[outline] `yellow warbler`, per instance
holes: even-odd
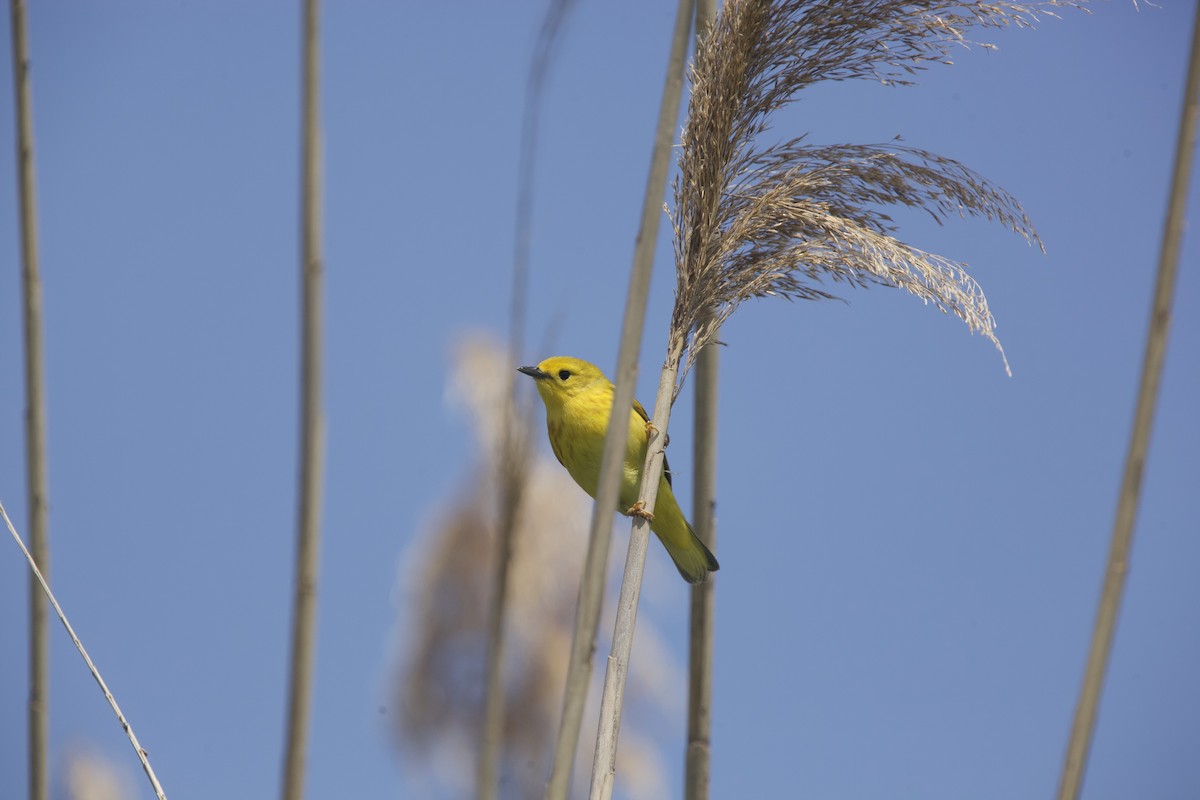
[[[519,371],[533,378],[546,408],[548,433],[553,452],[579,486],[594,498],[598,483],[604,441],[612,407],[614,386],[597,367],[583,360],[567,357],[553,357],[533,366],[520,367]],[[709,572],[719,568],[716,558],[696,535],[682,514],[671,488],[671,475],[665,462],[650,527],[665,547],[682,576],[690,583],[701,583]],[[624,514],[645,513],[634,508],[639,493],[641,472],[646,453],[650,419],[643,407],[635,400],[632,409],[618,509]]]

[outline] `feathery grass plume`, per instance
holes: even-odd
[[[453,403],[467,407],[475,424],[479,454],[465,482],[405,558],[405,573],[396,584],[405,588],[396,605],[404,611],[396,626],[398,651],[389,689],[398,745],[427,769],[427,796],[470,797],[481,751],[479,733],[485,714],[483,683],[489,629],[490,579],[495,570],[504,462],[506,427],[530,424],[505,401],[511,365],[503,347],[484,337],[470,337],[457,349],[455,374],[448,395]],[[504,717],[496,763],[497,795],[505,800],[540,797],[549,765],[548,752],[556,731],[572,633],[578,571],[584,555],[590,502],[557,462],[545,455],[531,458],[514,525],[518,533],[511,557],[502,685]],[[683,675],[649,616],[637,641],[646,655],[631,690],[645,708],[644,719],[635,714],[627,730],[630,737],[620,756],[637,774],[630,784],[632,797],[650,800],[666,795],[667,758],[653,742],[661,738],[646,727],[680,711],[662,704]],[[595,700],[599,684],[594,682],[589,693]]]
[[[656,431],[647,448],[638,503],[647,513],[654,510],[671,407],[695,358],[738,304],[752,297],[779,295],[795,299],[831,298],[824,281],[863,287],[875,283],[902,288],[962,320],[1001,349],[983,293],[961,263],[916,249],[894,237],[892,220],[877,206],[898,205],[925,209],[938,220],[953,214],[994,219],[1034,243],[1041,243],[1013,197],[955,161],[900,144],[813,146],[800,137],[775,146],[758,145],[772,112],[792,101],[799,90],[821,80],[873,79],[888,84],[905,84],[930,63],[948,63],[951,47],[967,43],[964,33],[970,27],[1032,26],[1036,9],[1078,4],[1051,1],[1035,5],[927,0],[872,0],[852,4],[828,0],[729,0],[698,50],[692,74],[693,86],[675,186],[676,297],[651,427]],[[649,531],[648,519],[638,515],[633,521],[604,688],[590,790],[591,800],[607,800],[613,793],[616,745]]]
[[[700,349],[741,302],[752,297],[777,295],[795,299],[832,299],[829,283],[894,285],[953,315],[1001,348],[984,294],[962,263],[923,251],[896,239],[891,218],[879,207],[891,205],[925,209],[939,222],[953,216],[993,219],[1040,247],[1031,223],[1013,196],[955,160],[901,144],[812,145],[802,136],[780,144],[762,145],[758,140],[769,127],[770,114],[793,100],[798,91],[819,81],[870,79],[889,85],[909,85],[916,73],[934,63],[949,63],[952,48],[967,45],[967,28],[1029,27],[1052,7],[1078,4],[1053,2],[1034,4],[892,0],[849,4],[832,0],[729,0],[710,35],[698,49],[692,74],[693,87],[674,189],[674,211],[677,293],[668,351],[688,354],[678,379],[680,385]]]

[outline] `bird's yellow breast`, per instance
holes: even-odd
[[[596,491],[606,432],[612,405],[612,391],[596,391],[565,399],[556,409],[547,408],[547,425],[550,442],[555,455],[579,485],[590,495],[594,496]],[[625,461],[625,473],[621,489],[621,503],[631,505],[636,499],[641,467],[645,456],[646,432],[644,421],[631,409]]]

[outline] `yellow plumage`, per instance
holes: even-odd
[[[534,378],[537,388],[546,408],[548,433],[553,452],[575,481],[591,496],[595,497],[605,437],[613,400],[613,385],[597,367],[585,361],[568,357],[552,357],[533,367],[521,367],[520,371]],[[719,568],[716,558],[698,538],[684,517],[672,492],[669,470],[664,463],[664,474],[660,481],[651,528],[665,547],[684,579],[693,584],[703,581],[709,572]],[[623,475],[617,509],[626,514],[637,501],[648,440],[647,424],[650,420],[643,407],[635,399],[631,414]]]

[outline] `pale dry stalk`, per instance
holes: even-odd
[[[684,791],[684,800],[707,800],[709,793],[711,750],[715,595],[715,575],[710,575],[709,579],[690,588],[688,709]],[[692,519],[696,534],[712,552],[716,550],[716,476],[718,380],[719,352],[717,344],[708,344],[700,352],[695,365],[695,379],[693,512]]]
[[[617,744],[630,656],[650,531],[650,521],[646,516],[638,515],[633,518],[631,534],[618,602],[611,650],[607,662],[588,800],[609,800],[613,793]],[[664,433],[668,427],[682,345],[681,338],[662,369],[652,422],[653,428],[648,444],[639,497],[646,513],[653,514],[664,461]]]
[[[25,445],[30,545],[36,563],[45,573],[49,571],[48,484],[42,306],[38,251],[36,190],[29,48],[25,1],[11,0],[11,25],[20,219],[22,305],[25,378]],[[29,585],[29,689],[27,713],[28,757],[28,795],[31,800],[46,800],[49,792],[48,755],[49,653],[46,600],[37,582],[31,577]]]
[[[624,459],[629,420],[626,414],[612,414],[606,435],[590,529],[588,548],[580,588],[560,724],[555,746],[552,770],[545,794],[546,800],[567,800],[592,667],[614,519]],[[680,106],[687,47],[695,0],[679,0],[646,186],[621,331],[613,401],[613,408],[633,407],[638,355],[642,339],[653,258],[661,215],[661,203]]]
[[[1058,800],[1074,800],[1080,794],[1127,573],[1142,482],[1165,357],[1194,151],[1197,137],[1197,117],[1200,112],[1200,12],[1196,13],[1166,219],[1164,225],[1154,296],[1133,425],[1115,517],[1106,571],[1091,643],[1059,787]]]
[[[689,615],[689,679],[684,781],[684,800],[708,800],[710,787],[715,593],[715,575],[708,580],[691,587]],[[716,474],[718,381],[719,349],[714,343],[700,350],[695,365],[695,381],[693,439],[693,524],[697,535],[712,553],[716,551]],[[716,19],[716,0],[704,0],[697,4],[695,31],[698,51]]]
[[[101,690],[127,736],[151,785],[156,797],[160,800],[166,800],[166,795],[156,775],[149,762],[147,751],[142,748],[131,726],[72,626],[50,588],[45,577],[14,527],[1,502],[0,513],[12,537],[27,560],[34,580],[50,603]]]
[[[499,523],[492,599],[489,604],[488,637],[485,667],[484,709],[479,756],[476,769],[476,795],[479,800],[494,800],[498,793],[497,768],[501,758],[505,720],[504,692],[505,624],[509,607],[509,585],[517,510],[521,503],[528,475],[531,427],[516,392],[515,374],[509,369],[506,373],[506,416],[509,420],[501,447]],[[553,53],[572,0],[555,0],[547,9],[537,41],[526,88],[520,143],[510,315],[509,363],[515,363],[523,349],[529,266],[534,177],[543,89]]]
[[[497,768],[503,743],[505,720],[503,681],[503,667],[505,660],[505,620],[508,607],[509,585],[517,509],[521,501],[527,468],[524,457],[528,427],[509,424],[502,443],[499,514],[497,525],[495,571],[492,596],[488,606],[487,643],[485,673],[484,710],[479,758],[477,765],[476,794],[478,800],[494,800],[497,795]],[[509,378],[506,407],[512,420],[517,406]]]
[[[322,170],[319,97],[319,0],[304,0],[303,46],[302,175],[301,221],[302,341],[301,365],[300,454],[298,493],[297,546],[295,568],[284,769],[281,793],[283,800],[301,800],[304,794],[307,750],[310,725],[315,646],[324,445],[324,423],[322,406],[323,270],[321,239],[321,174]]]

